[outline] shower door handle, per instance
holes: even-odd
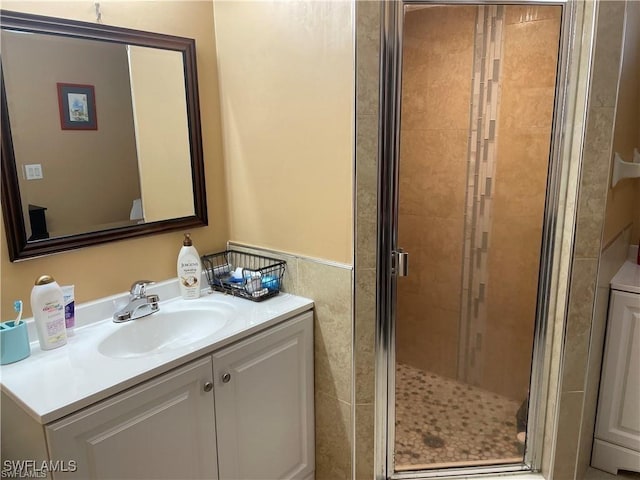
[[[408,276],[408,272],[409,254],[400,248],[392,253],[392,274],[398,277],[404,277]]]

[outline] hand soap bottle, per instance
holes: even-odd
[[[189,233],[185,233],[183,245],[179,253],[177,263],[177,273],[181,294],[183,299],[197,299],[200,295],[200,286],[202,269],[199,255],[193,244]]]
[[[56,348],[66,344],[67,340],[65,321],[64,299],[62,290],[56,281],[50,275],[43,275],[37,279],[31,293],[31,305],[39,340],[40,346],[42,350],[48,350]]]

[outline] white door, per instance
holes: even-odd
[[[313,353],[313,314],[308,312],[268,331],[213,354],[216,413],[216,426],[218,437],[220,480],[266,480],[307,478],[314,468]]]
[[[624,292],[613,291],[609,315],[609,321],[602,375],[596,433],[596,438],[640,452],[640,295]]]
[[[52,459],[77,462],[78,470],[74,472],[54,474],[54,478],[113,479],[183,479],[196,478],[217,479],[214,402],[211,385],[212,375],[211,358],[207,357],[152,380],[121,394],[47,426],[46,433]]]

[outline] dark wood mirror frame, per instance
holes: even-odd
[[[188,228],[208,225],[197,77],[195,49],[195,40],[187,38],[56,18],[0,10],[0,27],[27,32],[47,34],[157,48],[181,52],[183,58],[189,141],[191,153],[191,162],[194,205],[194,215],[190,216],[142,224],[28,242],[24,220],[11,132],[3,73],[0,65],[1,158],[1,200],[10,260],[16,261],[113,241]]]

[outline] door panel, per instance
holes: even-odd
[[[218,438],[220,478],[224,480],[236,479],[245,480],[304,478],[314,470],[313,355],[313,313],[307,313],[281,326],[213,354],[216,408],[226,413],[216,417]]]
[[[408,278],[393,279],[391,310],[393,338],[392,361],[389,366],[393,396],[389,449],[395,472],[501,465],[525,466],[530,381],[536,323],[542,315],[538,306],[543,237],[550,179],[554,117],[563,9],[560,5],[445,4],[406,2],[396,9],[399,44],[397,50],[396,129],[388,147],[396,159],[390,206],[393,216],[392,250],[408,250],[412,264]]]

